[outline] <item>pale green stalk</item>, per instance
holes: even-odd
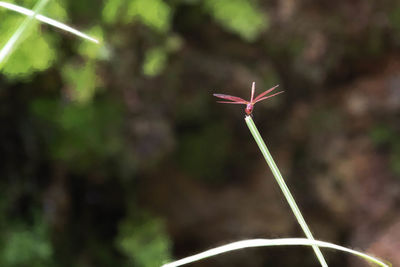
[[[40,12],[43,7],[47,4],[48,0],[40,0],[35,6],[33,10],[33,14],[32,16],[28,16],[22,23],[0,52],[0,69],[4,65],[6,57],[12,52],[12,49],[15,49],[18,44],[17,42],[19,41],[23,34],[26,30],[31,24],[35,16]]]
[[[302,229],[309,240],[314,241],[313,236],[300,211],[283,178],[270,153],[254,123],[251,116],[246,116],[245,120],[247,125],[264,157],[271,170],[283,193],[297,220]],[[318,246],[314,244],[312,247],[322,267],[326,267],[328,266]]]
[[[322,247],[329,248],[341,251],[352,254],[383,267],[387,267],[391,266],[374,257],[368,255],[364,253],[354,250],[327,242],[302,238],[284,238],[280,239],[258,239],[244,240],[232,243],[211,249],[195,255],[191,256],[166,264],[162,265],[162,267],[175,267],[190,263],[197,261],[220,254],[236,250],[253,247],[272,246],[299,245],[305,246]]]

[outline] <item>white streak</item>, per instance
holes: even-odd
[[[81,37],[86,39],[95,43],[99,43],[99,41],[98,40],[87,35],[69,26],[57,21],[47,17],[40,14],[38,14],[34,17],[38,20],[53,26]],[[34,16],[34,11],[13,4],[0,1],[0,6],[14,11],[27,16]]]
[[[29,17],[25,19],[14,33],[1,50],[0,53],[0,64],[5,62],[6,57],[10,54],[13,48],[17,45],[17,41],[19,40],[23,33],[27,28],[34,16],[47,4],[48,0],[41,0],[34,6],[33,16]],[[2,65],[0,65],[1,69]]]

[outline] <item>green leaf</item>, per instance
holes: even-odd
[[[91,100],[96,92],[96,88],[100,83],[99,77],[97,77],[96,72],[95,64],[92,60],[83,65],[79,65],[71,63],[65,65],[62,71],[62,76],[70,91],[70,97],[71,99],[81,103],[85,103]]]
[[[110,52],[108,48],[104,45],[100,45],[90,42],[81,42],[78,47],[78,51],[81,55],[83,57],[91,59],[95,59],[106,60],[110,58]],[[103,43],[103,35],[104,35],[103,31],[100,26],[96,26],[91,28],[87,33],[91,35],[89,36],[93,36],[101,43]]]
[[[129,11],[130,16],[136,17],[142,22],[146,25],[152,28],[161,32],[165,32],[169,29],[171,21],[171,9],[164,1],[160,0],[135,0],[131,2],[130,6]]]
[[[0,251],[0,262],[2,266],[10,267],[25,266],[39,267],[40,266],[50,266],[51,264],[53,251],[52,250],[52,246],[47,234],[45,223],[35,223],[34,227],[14,227],[10,225],[14,229],[9,229],[3,243],[6,244]]]
[[[56,59],[56,52],[53,45],[54,41],[48,34],[42,33],[41,35],[36,31],[40,28],[36,26],[31,32],[27,34],[26,38],[13,53],[3,68],[2,72],[10,78],[13,79],[22,79],[28,77],[35,72],[44,70],[50,67]],[[19,20],[21,19],[13,17],[6,19],[4,24],[0,23],[0,36],[6,36],[8,27],[13,28],[11,25],[17,25]],[[2,48],[5,42],[1,42],[0,45]],[[3,41],[8,40],[5,37]]]
[[[170,259],[170,248],[171,246],[170,241],[164,229],[164,224],[160,220],[153,218],[148,218],[140,223],[135,223],[128,219],[124,220],[119,227],[119,234],[117,240],[117,245],[123,254],[125,254],[134,265],[140,267],[149,267],[160,266]]]
[[[165,50],[161,48],[154,48],[146,51],[146,53],[143,65],[143,73],[148,76],[155,76],[161,73],[165,66],[167,59],[167,55]]]
[[[242,0],[205,0],[204,3],[205,7],[217,21],[227,30],[237,34],[247,41],[254,41],[260,34],[264,30],[268,27],[268,20],[266,14],[262,13],[259,8],[255,6],[254,1]]]
[[[25,79],[36,72],[45,70],[52,66],[57,57],[55,40],[49,31],[45,33],[40,31],[40,24],[35,21],[31,26],[30,24],[29,32],[25,33],[21,42],[17,49],[13,53],[1,71],[9,78],[12,79]],[[1,7],[0,12],[3,21],[0,24],[0,47],[3,47],[11,37],[25,18],[25,16]],[[52,18],[57,19],[65,20],[67,16],[65,9],[63,6],[63,1],[50,1],[43,10],[42,14],[48,13]],[[24,0],[17,3],[26,8],[32,8],[37,1],[31,0]],[[17,1],[8,1],[11,3],[15,3]]]
[[[116,157],[123,149],[121,128],[122,122],[122,111],[115,103],[103,101],[94,101],[90,103],[73,103],[67,104],[62,102],[58,99],[38,99],[33,102],[31,107],[34,114],[43,121],[43,136],[45,137],[50,155],[54,159],[59,160],[71,165],[73,169],[80,170],[93,164],[98,164],[106,160]]]
[[[106,23],[116,23],[119,19],[120,18],[120,14],[125,6],[126,1],[122,0],[109,0],[105,2],[102,14],[103,18]]]
[[[103,17],[107,23],[113,23],[122,22],[126,24],[130,23],[136,20],[151,28],[156,31],[161,32],[165,32],[169,30],[171,23],[172,11],[169,5],[167,5],[164,1],[160,0],[133,0],[128,2],[120,0],[108,0],[105,4],[103,11]]]

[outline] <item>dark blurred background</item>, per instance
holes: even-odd
[[[400,125],[400,2],[395,0],[370,1],[250,0],[81,0],[49,1],[43,14],[78,28],[102,40],[102,45],[96,45],[42,24],[36,24],[8,60],[0,76],[0,266],[122,266],[151,267],[233,241],[252,238],[304,237],[245,124],[243,106],[217,104],[211,93],[226,93],[249,99],[251,82],[256,81],[258,93],[278,84],[285,93],[256,105],[254,119],[284,176],[316,238],[365,251],[392,262],[394,267],[400,264]],[[282,247],[248,249],[218,256],[189,266],[320,266],[310,248]],[[1,8],[0,42],[1,48],[24,19],[21,15]],[[334,251],[323,250],[330,266],[367,266],[363,260]],[[37,0],[10,1],[31,9]]]

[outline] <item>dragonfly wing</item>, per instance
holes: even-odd
[[[212,94],[216,97],[232,101],[237,102],[241,104],[246,104],[247,102],[247,101],[239,97],[231,96],[232,95],[218,94]]]
[[[255,103],[259,101],[260,101],[261,98],[272,91],[280,85],[277,85],[267,90],[256,97],[253,102]]]
[[[284,92],[285,91],[281,91],[279,92],[274,94],[264,97],[261,98],[256,100],[254,103],[254,104],[258,102],[269,98],[275,96]]]
[[[234,104],[247,104],[247,102],[236,102],[222,101],[217,101],[217,103],[221,103]]]
[[[250,102],[254,102],[253,101],[255,90],[255,82],[253,82],[252,85],[251,91],[251,95]]]

